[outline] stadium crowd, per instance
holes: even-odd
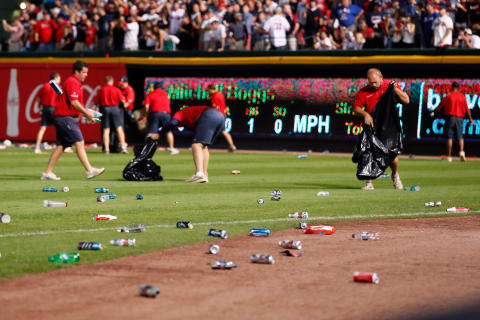
[[[25,2],[22,6],[19,17],[10,22],[2,21],[3,29],[11,34],[7,45],[3,45],[2,51],[41,51],[63,50],[68,51],[134,51],[141,50],[164,51],[187,50],[215,51],[246,50],[294,50],[309,49],[322,50],[376,48],[424,48],[433,47],[480,48],[480,1],[474,0],[201,0],[44,0],[43,3]]]

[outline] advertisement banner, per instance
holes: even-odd
[[[0,65],[0,87],[4,89],[0,91],[0,139],[9,139],[15,141],[34,141],[41,123],[41,107],[38,101],[39,92],[43,85],[49,81],[51,73],[58,72],[62,78],[62,83],[72,72],[72,63],[49,63],[45,64],[27,63],[6,63]],[[88,76],[83,85],[84,106],[92,109],[96,109],[93,102],[97,93],[103,84],[105,76],[110,75],[114,77],[116,83],[122,76],[126,75],[126,69],[124,64],[89,64]],[[87,122],[81,116],[79,124],[86,142],[101,142],[100,124]],[[44,137],[44,141],[55,141],[55,129],[52,125],[47,130]]]

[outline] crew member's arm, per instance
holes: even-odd
[[[71,104],[74,108],[80,112],[87,118],[91,121],[93,121],[94,117],[94,116],[93,112],[88,110],[77,100],[70,100]]]
[[[361,108],[356,106],[353,107],[353,112],[356,114],[361,116],[364,117],[364,123],[367,125],[373,126],[373,119],[370,114]]]
[[[407,93],[406,93],[402,90],[401,89],[395,81],[394,86],[394,91],[395,93],[402,103],[406,105],[410,103],[410,99]]]
[[[467,108],[467,114],[471,124],[475,126],[477,124],[473,121],[470,110]]]

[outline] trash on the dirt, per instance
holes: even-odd
[[[141,296],[155,298],[160,294],[160,290],[155,286],[151,285],[141,285],[139,288],[139,295]]]
[[[117,231],[119,232],[132,233],[136,233],[145,232],[146,230],[146,228],[144,224],[137,224],[135,225],[127,226],[118,228]]]
[[[118,218],[119,217],[107,214],[96,214],[93,218],[93,220],[97,221],[102,220],[117,220]]]
[[[364,231],[358,234],[352,234],[352,239],[365,240],[379,240],[379,233],[377,232],[366,232]]]
[[[79,242],[77,246],[77,249],[80,250],[102,250],[103,248],[101,243],[95,242]]]
[[[10,223],[11,219],[11,217],[7,214],[4,213],[0,213],[0,221],[3,223]]]
[[[335,227],[331,226],[319,225],[309,225],[304,231],[305,234],[313,234],[330,235],[334,234],[336,231]]]
[[[317,194],[317,196],[328,196],[331,194],[327,191],[319,191]]]
[[[119,239],[110,240],[110,245],[119,246],[135,246],[136,244],[136,239],[134,238],[131,239],[127,238],[117,238]]]
[[[240,170],[232,170],[231,173],[232,174],[236,175],[240,174]]]
[[[231,270],[229,269],[237,268],[238,266],[237,264],[232,261],[220,260],[215,260],[217,261],[212,261],[211,264],[210,263],[212,269]]]
[[[211,254],[215,254],[214,255],[219,253],[220,249],[219,245],[218,245],[213,244],[209,246],[209,251]]]
[[[43,187],[42,190],[44,192],[57,192],[59,191],[55,188],[51,187]]]
[[[62,202],[56,201],[44,200],[43,204],[45,208],[46,207],[68,207],[68,201]]]
[[[184,228],[193,229],[193,224],[189,221],[179,221],[176,223],[176,227],[179,228]]]
[[[447,207],[446,212],[453,213],[457,213],[468,212],[470,211],[470,207],[450,207],[452,208],[448,208]]]
[[[290,218],[304,219],[308,219],[308,212],[294,212],[290,214],[287,216]]]
[[[377,274],[378,273],[364,272],[354,272],[353,276],[353,280],[356,282],[364,282],[378,284],[379,282],[379,278]]]
[[[282,248],[289,249],[295,249],[299,250],[302,248],[302,244],[301,241],[291,240],[283,240],[278,243]]]
[[[299,222],[297,228],[298,229],[302,229],[302,230],[306,229],[308,225],[307,222]]]
[[[266,237],[270,235],[270,231],[269,229],[259,228],[251,228],[249,233],[251,236],[262,237]]]
[[[228,234],[226,230],[220,230],[222,229],[217,230],[212,228],[210,230],[209,228],[208,235],[210,236],[219,237],[223,239],[227,239],[228,238]]]
[[[301,154],[296,157],[299,159],[303,159],[308,157],[308,155],[306,154]]]
[[[145,197],[141,194],[137,194],[136,197],[137,200],[143,200],[144,198]]]
[[[291,250],[284,250],[286,251],[281,251],[281,254],[288,256],[294,257],[298,257],[302,256],[305,252],[306,251],[295,252]]]
[[[69,192],[69,190],[70,190],[68,186],[64,186],[62,189],[63,192]]]
[[[272,255],[258,254],[252,254],[250,258],[250,259],[252,263],[267,264],[274,264],[275,262],[274,258]]]

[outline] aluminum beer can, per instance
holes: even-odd
[[[143,200],[144,198],[145,197],[141,194],[137,194],[136,197],[137,200]]]
[[[251,236],[262,237],[266,237],[270,235],[270,230],[268,229],[255,228],[251,228],[249,233]]]
[[[211,268],[214,269],[231,270],[229,269],[237,268],[238,265],[232,261],[220,260],[215,261],[211,262]]]
[[[142,296],[154,298],[156,298],[156,296],[160,294],[160,290],[155,286],[151,285],[141,285],[139,288],[139,295]]]
[[[42,189],[43,192],[58,192],[58,190],[56,188],[44,187]]]
[[[425,205],[427,207],[434,207],[435,206],[435,202],[426,202]]]
[[[53,79],[49,81],[49,85],[50,85],[57,95],[62,95],[63,93],[63,91],[61,87],[57,84],[55,80],[54,81]]]
[[[364,282],[378,284],[379,282],[379,278],[377,274],[378,273],[362,272],[354,272],[353,276],[353,280],[356,282]]]
[[[138,225],[134,225],[122,227],[117,229],[118,232],[132,233],[136,233],[145,232],[146,230],[146,228],[144,224],[136,224]]]
[[[97,242],[79,242],[77,246],[78,250],[101,250],[103,249],[102,244],[101,244]]]
[[[263,204],[265,202],[263,198],[259,198],[257,201],[258,204]]]
[[[274,264],[275,262],[274,258],[272,255],[256,254],[252,254],[250,258],[250,259],[252,263],[269,264]]]
[[[179,228],[184,228],[193,229],[193,224],[189,221],[179,221],[176,223],[176,227]]]
[[[441,206],[442,204],[442,202],[440,201],[436,201],[435,204],[435,206]]]
[[[290,218],[295,218],[308,219],[308,212],[295,212],[290,214],[287,216]]]
[[[307,228],[308,226],[307,222],[299,222],[299,223],[297,227],[298,229],[302,229],[303,230]]]
[[[213,229],[209,229],[208,234],[208,235],[216,237],[219,237],[223,239],[227,239],[228,237],[228,235],[227,231],[223,230],[218,230],[211,228]]]
[[[301,241],[287,240],[283,240],[278,243],[282,248],[289,249],[295,249],[299,250],[302,248],[302,244]]]
[[[217,245],[213,245],[215,244],[209,246],[209,252],[212,254],[218,254],[220,250],[220,247]]]
[[[95,192],[98,193],[108,193],[109,191],[109,189],[107,188],[95,188]]]
[[[134,238],[131,239],[127,238],[117,238],[119,239],[110,240],[110,244],[116,246],[135,246],[136,244],[136,239]]]
[[[107,194],[103,196],[106,197],[108,199],[116,199],[117,197],[118,196],[114,193],[110,193],[112,194]]]

